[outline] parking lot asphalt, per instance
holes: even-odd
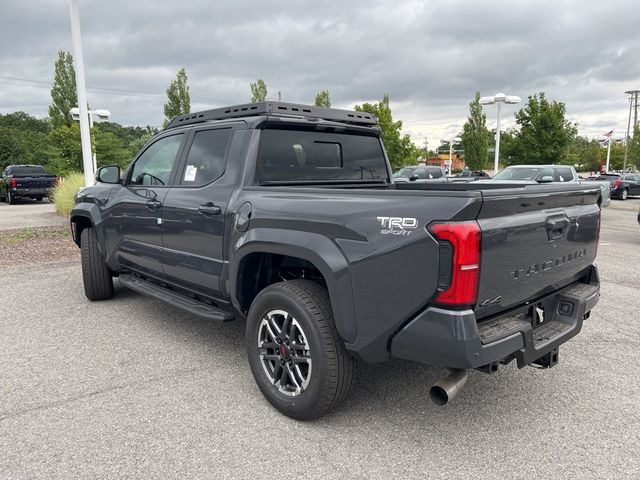
[[[27,198],[26,200],[19,200],[15,205],[10,205],[5,202],[0,202],[0,231],[4,231],[14,229],[68,225],[68,220],[64,217],[56,214],[54,205],[46,199],[40,202],[36,202]]]
[[[84,298],[79,263],[56,263],[0,269],[0,479],[51,478],[497,478],[640,478],[640,228],[632,211],[606,209],[604,213],[598,261],[602,283],[602,298],[580,334],[560,349],[560,363],[551,370],[506,366],[493,376],[474,371],[462,393],[447,407],[437,407],[428,400],[429,386],[445,371],[425,365],[395,360],[382,364],[362,366],[355,392],[341,408],[317,422],[302,423],[283,417],[268,405],[255,385],[245,359],[244,323],[212,324],[119,287],[112,301],[90,303]]]

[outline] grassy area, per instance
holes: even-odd
[[[57,212],[68,216],[75,204],[74,197],[80,188],[84,187],[84,177],[82,173],[75,172],[68,175],[57,185],[53,191],[52,196]]]
[[[0,231],[0,243],[16,245],[33,239],[48,239],[70,237],[71,233],[69,227],[44,227],[40,228],[26,228],[14,230]]]

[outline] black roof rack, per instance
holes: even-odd
[[[313,106],[291,103],[271,101],[252,103],[219,108],[174,117],[165,129],[168,129],[184,125],[194,124],[212,120],[218,120],[261,115],[280,114],[300,116],[310,118],[329,120],[361,125],[377,125],[377,118],[370,113]]]

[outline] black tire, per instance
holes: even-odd
[[[43,198],[42,196],[36,196],[35,199],[36,202],[41,202]]]
[[[627,200],[628,196],[628,188],[627,190],[626,188],[622,190],[620,197],[621,200]]]
[[[347,351],[336,329],[327,291],[316,283],[305,280],[292,280],[271,285],[260,292],[254,300],[248,313],[246,331],[247,351],[250,367],[256,383],[267,400],[278,410],[285,415],[298,420],[310,420],[320,417],[339,404],[348,396],[355,382],[356,364],[355,360]],[[267,361],[261,355],[281,358],[280,363],[292,365],[292,358],[298,363],[301,359],[292,353],[288,361],[282,360],[281,349],[270,355],[265,354],[271,349],[259,347],[261,328],[269,313],[281,311],[288,313],[300,328],[302,336],[308,347],[308,353],[303,353],[302,358],[312,359],[308,368],[308,383],[301,392],[285,394],[269,375]],[[274,360],[274,373],[277,365]],[[291,353],[296,347],[291,347]],[[278,383],[283,384],[282,378]]]
[[[7,201],[10,205],[14,205],[16,203],[16,199],[15,198],[12,194],[11,191],[8,191],[7,194]]]
[[[81,234],[81,259],[84,289],[86,297],[91,301],[95,301],[111,299],[114,295],[114,289],[112,276],[110,271],[98,249],[96,234],[93,228],[85,228]]]

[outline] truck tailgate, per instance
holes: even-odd
[[[483,203],[477,219],[482,232],[482,244],[481,267],[476,318],[482,318],[525,303],[566,286],[580,278],[593,262],[596,255],[600,217],[600,210],[597,204],[599,188],[573,184],[572,186],[559,185],[533,186],[525,188],[525,192],[493,191],[483,191]]]

